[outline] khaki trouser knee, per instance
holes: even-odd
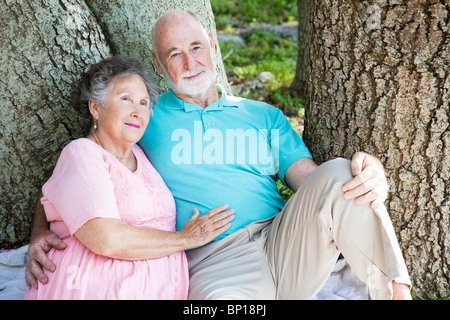
[[[343,199],[342,185],[352,178],[349,160],[337,159],[324,163],[315,170],[286,205],[284,209],[275,219],[269,228],[266,248],[269,262],[274,275],[278,299],[310,299],[315,296],[328,278],[340,253],[344,255],[346,260],[361,280],[368,284],[371,296],[375,299],[390,299],[392,295],[391,280],[410,284],[406,267],[392,225],[385,207],[373,211],[368,205],[356,206],[353,200]]]

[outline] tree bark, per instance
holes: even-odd
[[[89,65],[113,54],[123,54],[132,56],[151,65],[151,26],[156,19],[166,11],[174,9],[185,9],[196,13],[204,24],[215,36],[215,27],[213,15],[209,1],[203,0],[137,1],[110,1],[106,2],[90,0],[51,0],[17,1],[0,0],[0,114],[0,248],[13,248],[28,243],[36,201],[43,183],[49,178],[62,148],[71,140],[83,136],[81,120],[70,104],[72,89],[82,73]],[[217,59],[219,83],[229,91],[219,51]]]
[[[365,151],[379,157],[385,166],[390,186],[390,194],[387,203],[410,273],[417,294],[428,296],[439,293],[450,294],[450,231],[449,227],[450,203],[450,110],[449,106],[450,94],[450,6],[448,1],[402,0],[381,1],[311,0],[311,13],[309,74],[307,86],[306,114],[304,140],[318,163],[338,156],[351,157],[355,151]]]
[[[0,248],[14,247],[25,243],[29,237],[31,223],[38,194],[43,183],[52,171],[62,147],[72,139],[81,136],[82,130],[77,114],[70,104],[71,89],[86,66],[108,56],[110,52],[103,35],[95,19],[82,1],[11,1],[1,0],[0,5],[0,17],[1,21],[0,36],[0,98],[0,181]]]
[[[296,73],[290,88],[292,94],[299,96],[302,100],[306,100],[307,93],[306,93],[308,77],[310,72],[309,67],[309,53],[310,45],[309,47],[310,38],[309,40],[310,30],[310,19],[311,15],[310,10],[310,0],[298,0],[298,52],[296,68]]]
[[[220,49],[218,44],[214,17],[209,0],[182,0],[156,1],[140,0],[136,1],[118,0],[111,0],[107,1],[97,0],[85,0],[98,20],[114,54],[124,54],[146,62],[152,67],[156,74],[158,73],[151,60],[151,49],[153,48],[152,27],[158,18],[166,12],[172,10],[183,10],[190,11],[197,15],[205,28],[213,34],[216,45],[216,70],[218,78],[218,82],[229,94],[231,91],[224,70]],[[161,76],[159,79],[160,86],[164,89],[168,89],[167,84]]]

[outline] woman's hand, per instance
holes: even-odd
[[[221,205],[200,216],[199,211],[195,208],[192,216],[179,233],[188,241],[188,249],[197,248],[210,242],[225,231],[230,227],[230,223],[234,218],[234,210],[232,209],[227,210],[229,205]]]

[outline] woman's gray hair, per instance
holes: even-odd
[[[151,101],[150,106],[151,110],[154,107],[158,99],[159,89],[154,79],[154,74],[149,70],[135,60],[131,58],[123,56],[113,56],[90,66],[89,70],[82,75],[79,87],[74,94],[73,105],[81,114],[87,135],[90,131],[92,126],[92,117],[88,107],[90,99],[104,106],[106,95],[112,87],[114,80],[134,75],[141,77],[145,84]]]

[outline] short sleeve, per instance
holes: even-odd
[[[312,158],[311,154],[301,138],[291,125],[281,110],[277,109],[271,114],[272,122],[272,127],[271,138],[272,144],[276,144],[278,141],[278,149],[276,153],[278,154],[278,170],[277,175],[284,185],[286,185],[284,178],[287,169],[292,163],[302,158]]]
[[[113,218],[120,219],[120,217],[114,193],[114,187],[109,175],[109,165],[105,158],[102,148],[97,145],[93,142],[87,139],[80,139],[72,142],[63,149],[53,173],[49,180],[43,185],[43,197],[41,201],[44,206],[49,221],[56,220],[62,220],[69,230],[72,235],[84,224],[90,220],[96,218]]]

